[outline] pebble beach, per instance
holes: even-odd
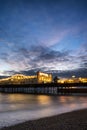
[[[50,117],[42,118],[37,120],[27,121],[23,123],[18,124],[13,126],[1,128],[0,130],[87,130],[87,109],[82,109],[84,110],[78,110],[62,114]]]

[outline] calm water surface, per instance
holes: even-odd
[[[43,117],[50,116],[62,113],[79,109],[86,108],[87,108],[87,96],[55,96],[39,95],[21,94],[0,94],[0,127],[7,126],[19,123],[27,120],[36,119]]]

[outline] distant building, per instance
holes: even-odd
[[[39,72],[37,72],[37,74],[32,76],[28,76],[21,74],[17,74],[12,76],[8,78],[2,79],[0,80],[0,84],[29,84],[42,83],[51,83],[52,81],[52,75],[50,74]]]

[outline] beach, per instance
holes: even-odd
[[[50,117],[42,118],[35,120],[27,121],[23,123],[19,123],[19,124],[7,127],[1,128],[0,130],[87,130],[87,109],[81,109],[83,110],[78,110],[70,112],[65,113],[58,115]]]
[[[74,127],[82,127],[82,130],[83,130],[83,125],[84,127],[86,126],[87,112],[87,96],[56,96],[38,95],[32,95],[26,94],[28,95],[22,94],[0,94],[0,129],[15,130],[37,130],[58,129],[60,130],[60,128],[65,130],[66,129],[70,129],[68,130],[75,129],[73,130],[78,129]],[[87,128],[85,129],[87,130]]]

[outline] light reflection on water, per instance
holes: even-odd
[[[37,95],[21,94],[0,94],[0,112],[13,111],[28,109],[27,110],[31,109],[29,110],[34,109],[43,108],[50,107],[48,108],[55,106],[53,107],[57,106],[59,107],[67,105],[74,107],[80,105],[86,107],[87,105],[87,97],[85,96],[53,96],[41,95]]]
[[[54,115],[66,112],[78,109],[87,108],[87,96],[55,96],[39,95],[21,94],[0,94],[0,127],[2,127],[6,125],[11,125],[15,123],[15,124],[19,122],[24,122],[22,121],[28,120],[35,119],[48,116]],[[9,116],[10,118],[7,117]],[[4,125],[3,123],[4,121]]]

